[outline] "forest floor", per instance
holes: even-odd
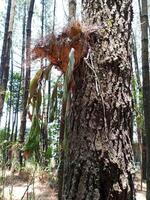
[[[3,191],[3,186],[1,183],[0,188],[0,196],[4,196],[2,197],[0,197],[0,200],[46,200],[57,200],[57,194],[55,189],[53,188],[55,187],[53,183],[50,181],[49,180],[49,176],[47,172],[43,172],[33,175],[32,173],[32,175],[27,172],[16,173],[6,172],[5,180],[4,185],[4,189]]]
[[[0,188],[0,193],[2,197],[2,190],[4,193],[3,198],[0,197],[0,200],[50,200],[57,200],[57,193],[55,189],[55,183],[52,183],[53,181],[56,182],[55,178],[51,176],[51,178],[49,178],[49,174],[46,172],[42,172],[37,174],[32,174],[28,172],[14,173],[12,174],[10,171],[6,172],[6,176],[4,185],[4,191],[3,189],[3,185],[1,183]],[[146,185],[144,182],[142,185],[143,187],[141,192],[141,189],[140,176],[138,172],[136,175],[135,181],[136,193],[136,200],[146,200],[145,193],[146,195]]]

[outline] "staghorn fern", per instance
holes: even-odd
[[[43,79],[47,80],[48,74],[51,68],[50,66],[50,68],[42,69],[38,70],[35,76],[32,80],[30,84],[29,93],[28,106],[32,104],[33,112],[32,124],[31,127],[30,132],[25,145],[24,147],[24,151],[29,155],[28,157],[34,152],[37,154],[39,151],[40,135],[41,129],[40,124],[40,120],[39,116],[42,99],[41,90],[41,85],[39,84]],[[69,86],[72,81],[73,81],[73,72],[75,60],[74,55],[74,49],[72,48],[69,54],[69,60],[68,67],[64,75],[64,92],[63,97],[66,102],[66,105],[69,105],[70,99],[70,91]],[[57,110],[57,103],[58,87],[59,79],[61,78],[62,74],[58,77],[58,78],[54,87],[51,98],[50,119],[51,123],[54,119],[54,117]],[[66,117],[66,113],[65,116],[65,125],[67,122]],[[66,129],[65,127],[64,133],[66,136]],[[66,110],[67,112],[67,107]]]

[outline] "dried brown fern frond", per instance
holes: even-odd
[[[58,66],[59,69],[64,73],[66,72],[69,60],[69,53],[72,47],[75,51],[75,66],[79,65],[79,64],[81,60],[85,55],[87,51],[87,43],[88,38],[86,33],[82,31],[82,25],[78,22],[74,22],[70,24],[70,25],[63,29],[63,32],[57,36],[53,34],[48,35],[37,43],[33,49],[32,52],[33,57],[32,55],[33,60],[39,58],[48,58],[52,64]]]

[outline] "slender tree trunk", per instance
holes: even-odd
[[[9,115],[8,120],[8,125],[7,129],[8,133],[10,133],[10,129],[11,129],[10,125],[11,123],[11,119],[13,114],[12,110],[13,112],[12,106],[13,108],[12,100],[13,102],[13,95],[12,97],[13,87],[13,54],[11,50],[11,64],[10,77],[10,81],[9,88],[10,96],[8,101],[10,102],[8,102],[9,106],[8,105],[9,109],[8,110],[9,114],[8,117]],[[11,133],[10,135],[10,138],[9,138],[11,142]]]
[[[76,18],[76,3],[77,5],[76,0],[69,0],[69,21],[75,20]]]
[[[21,63],[21,77],[20,86],[19,84],[20,89],[21,89],[21,87],[24,92],[25,80],[25,54],[26,40],[25,36],[26,24],[26,2],[24,2],[24,13],[23,17],[22,32],[22,48]],[[23,161],[22,152],[20,149],[19,154],[19,161],[21,167],[23,165]],[[19,133],[19,141],[20,141],[20,137],[23,142],[24,140],[25,133],[24,135],[20,130]],[[21,109],[23,109],[23,103],[21,106]],[[22,146],[22,142],[19,143],[21,143]],[[23,101],[23,96],[22,99]]]
[[[143,100],[141,96],[142,96],[142,87],[140,78],[140,74],[138,61],[137,52],[136,41],[134,36],[133,34],[133,39],[132,44],[133,42],[133,55],[135,68],[135,72],[136,76],[135,77],[137,82],[137,86],[138,87],[134,88],[134,93],[137,95],[134,98],[134,104],[136,116],[136,122],[137,130],[138,140],[140,152],[141,156],[140,154],[141,176],[141,191],[142,189],[142,180],[145,180],[146,178],[146,156],[145,139],[143,131],[143,128],[142,123],[139,122],[139,118],[140,116],[140,121],[142,121],[143,115],[144,114],[142,108],[143,108],[143,104],[142,100]]]
[[[145,130],[142,135],[142,139],[144,139],[142,141],[143,145],[142,149],[143,147],[142,154],[142,179],[145,180],[146,180],[146,166],[147,160],[146,162],[147,157],[146,153],[147,155],[146,144],[146,137],[145,133],[146,135]],[[142,9],[141,2],[142,1],[138,0],[139,11],[140,15],[140,19],[142,19]],[[144,108],[144,105],[143,106]]]
[[[53,15],[53,25],[52,30],[54,33],[55,29],[55,21],[56,9],[56,0],[54,0],[54,4]]]
[[[47,89],[48,95],[47,106],[46,121],[47,125],[48,125],[50,117],[50,107],[51,99],[50,101],[51,97],[50,99],[51,95],[51,70],[49,71],[48,80],[48,91]],[[49,32],[48,27],[49,27],[47,19],[49,18],[48,14],[46,10],[47,9],[49,9],[49,5],[48,7],[46,3],[45,6],[45,10],[44,8],[45,14],[44,12],[45,16],[44,14],[45,18],[45,33]],[[49,130],[47,126],[47,138],[46,142],[45,146],[46,144],[46,149],[48,149],[48,147],[49,143],[48,142],[50,137],[49,134]],[[54,33],[55,25],[55,19],[54,19],[55,17],[53,16],[53,25],[52,29],[53,27],[53,31]],[[46,67],[47,65],[47,60],[46,62]],[[55,1],[54,3],[56,3]],[[56,14],[52,14],[54,15]]]
[[[44,18],[45,14],[44,16],[45,12],[45,0],[42,0],[41,5],[42,3],[42,8],[41,21],[41,37],[43,37],[44,33]]]
[[[13,137],[13,141],[16,141],[17,137],[17,134],[18,130],[17,132],[18,122],[18,115],[20,104],[19,106],[20,101],[20,97],[21,83],[21,78],[20,80],[17,96],[17,100],[14,110],[14,119],[12,129]]]
[[[14,141],[18,140],[17,139],[18,133],[18,114],[19,108],[16,113],[16,121],[15,130]]]
[[[59,163],[58,176],[58,199],[61,200],[62,198],[63,181],[64,169],[64,144],[63,146],[64,140],[64,136],[65,124],[65,120],[66,104],[66,100],[65,102],[63,98],[62,104],[61,115],[60,128],[59,143],[60,158],[58,159],[60,159]]]
[[[50,106],[51,102],[50,101],[51,97],[50,99],[51,95],[51,71],[49,72],[48,85],[48,97],[47,112],[47,123],[51,121],[49,121],[50,117],[49,115],[50,111]],[[55,20],[56,10],[56,0],[54,0],[53,14],[53,18],[52,31],[54,34],[55,30],[55,25],[56,21],[55,23],[56,18]]]
[[[14,115],[15,115],[14,119],[15,117],[14,122],[13,135],[13,141],[16,142],[17,137],[16,133],[17,135],[16,129],[16,125],[18,121],[17,118],[17,111],[16,113],[17,110],[15,108],[15,112]]]
[[[25,38],[26,22],[26,3],[24,3],[24,14],[23,18],[22,33],[22,48],[21,63],[21,75],[20,90],[22,86],[22,88],[24,92],[25,80],[25,65],[24,67],[25,63],[25,49],[26,43]],[[19,138],[22,138],[23,142],[24,140],[24,135],[20,135],[22,134],[21,130],[19,133]],[[22,104],[22,110],[23,108],[23,102]]]
[[[145,146],[147,146],[146,142],[147,138],[144,132],[142,135],[142,180],[146,180],[146,170],[147,166],[146,168],[147,158],[147,147]]]
[[[133,51],[133,56],[134,60],[135,68],[136,77],[139,91],[140,93],[142,89],[141,85],[140,74],[138,61],[137,52],[136,40],[133,34],[132,38],[133,38],[132,44],[133,42],[133,49],[132,47]]]
[[[63,96],[62,105],[61,117],[60,128],[59,142],[60,156],[59,166],[58,175],[58,186],[59,190],[58,195],[59,200],[63,199],[62,198],[63,186],[64,167],[64,139],[65,125],[66,109],[67,102],[65,101],[67,101]],[[75,20],[76,16],[76,0],[69,0],[69,21],[68,21],[69,23],[74,20]]]
[[[4,71],[4,67],[3,67],[5,60],[6,56],[7,44],[8,33],[9,25],[10,16],[11,4],[11,0],[9,0],[8,3],[7,7],[7,11],[5,23],[5,30],[3,43],[2,52],[1,58],[0,73],[0,83],[2,84],[3,75]]]
[[[14,114],[14,109],[13,100],[14,102],[13,95],[13,86],[14,80],[13,73],[14,75],[13,64],[13,53],[11,49],[11,63],[10,78],[10,85],[9,89],[10,93],[10,113],[11,111],[10,116],[11,116],[10,121],[11,123],[10,134],[11,132],[10,137],[10,141],[13,142],[13,128]]]
[[[21,85],[22,83],[22,88],[24,88],[25,82],[24,77],[25,77],[24,73],[25,75],[25,55],[26,41],[25,35],[26,27],[26,11],[27,13],[26,8],[26,1],[24,4],[24,14],[23,18],[22,33],[22,49],[21,64],[21,75],[22,81]]]
[[[7,9],[7,13],[5,25],[5,30],[3,43],[1,59],[0,72],[0,107],[0,117],[1,119],[4,102],[5,94],[7,88],[7,84],[9,76],[9,65],[10,55],[10,51],[12,44],[12,34],[14,21],[15,11],[16,4],[16,0],[9,0],[8,3]]]
[[[46,105],[45,90],[46,82],[44,82],[42,88],[42,95],[43,93],[42,97],[43,101],[42,102],[42,115],[41,130],[41,147],[42,145],[41,151],[44,152],[45,152],[45,113],[46,115],[45,111]],[[42,8],[41,17],[41,38],[43,38],[44,34],[44,0],[42,0],[41,3]],[[41,164],[44,165],[45,159],[45,157],[41,157],[42,160],[40,160]],[[43,59],[41,59],[41,68],[43,68]]]
[[[149,65],[148,46],[148,9],[147,0],[142,0],[141,17],[141,22],[142,40],[142,67],[143,85],[143,97],[144,115],[144,128],[147,144],[146,142],[147,154],[147,176],[147,200],[150,200],[150,84]]]
[[[19,136],[20,136],[19,140],[22,144],[24,141],[24,139],[26,127],[26,123],[27,109],[27,105],[28,93],[30,81],[30,71],[31,61],[30,54],[31,36],[31,28],[32,20],[34,5],[35,0],[31,0],[30,3],[28,14],[27,24],[26,29],[26,67],[25,84],[23,98],[23,109],[21,119],[20,133]]]
[[[64,167],[65,171],[64,179],[63,196],[63,200],[79,200],[83,199],[98,200],[134,200],[133,173],[133,160],[132,149],[130,139],[131,128],[132,104],[130,87],[131,89],[131,31],[132,9],[130,0],[103,1],[94,1],[82,0],[83,6],[84,19],[92,25],[97,26],[98,31],[92,34],[87,60],[85,58],[78,68],[74,73],[74,77],[76,85],[76,89],[72,96],[72,103],[71,103],[66,137],[68,141],[65,146],[65,163]]]
[[[42,110],[43,108],[42,113],[42,121],[41,128],[42,144],[42,151],[46,153],[47,152],[48,144],[48,113],[47,108],[48,110],[47,104],[46,106],[47,101],[45,93],[46,92],[45,87],[46,89],[46,80],[43,84],[43,96],[42,100],[43,98]],[[46,31],[45,28],[44,23],[45,25],[45,0],[42,0],[42,7],[41,24],[41,37],[43,38],[44,35]],[[47,162],[46,157],[43,157],[42,164],[45,166],[47,166],[48,163]],[[47,64],[47,62],[45,59],[44,61],[44,66],[48,65]],[[41,67],[43,67],[43,59],[41,59]]]
[[[44,152],[48,151],[47,150],[47,118],[46,114],[47,114],[46,110],[47,108],[46,104],[46,100],[45,96],[46,98],[45,91],[46,85],[46,81],[44,81],[43,83],[43,87],[42,91],[43,91],[42,95],[43,93],[42,97],[43,95],[42,100],[43,98],[42,105],[42,116],[41,131],[41,137],[42,147],[41,151]],[[46,165],[44,164],[46,164],[45,159],[45,157],[43,157],[42,160],[42,164]]]

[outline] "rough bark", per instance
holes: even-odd
[[[74,73],[74,77],[76,85],[76,89],[72,96],[72,102],[68,118],[69,122],[67,129],[67,135],[68,141],[65,146],[65,163],[64,167],[65,171],[64,177],[63,198],[65,200],[130,200],[134,199],[133,174],[133,162],[132,149],[130,140],[131,126],[132,107],[131,98],[131,93],[130,89],[131,85],[131,25],[132,15],[131,0],[125,0],[108,1],[100,0],[92,1],[86,0],[82,0],[84,20],[91,25],[97,26],[98,30],[92,36],[87,59],[84,59],[78,68]]]
[[[146,169],[147,175],[147,200],[150,200],[150,84],[149,65],[148,46],[148,9],[147,0],[142,0],[141,15],[141,23],[142,41],[142,67],[143,85],[143,97],[144,115],[144,129],[146,137],[146,141],[147,157],[147,171]]]
[[[23,98],[23,109],[21,119],[20,132],[19,136],[20,136],[19,140],[21,143],[24,142],[24,139],[26,127],[26,123],[27,109],[27,105],[28,93],[30,81],[30,74],[31,68],[30,70],[31,63],[31,59],[30,54],[31,54],[30,50],[31,40],[31,28],[32,20],[34,5],[35,0],[31,0],[30,3],[28,14],[27,24],[26,29],[26,67],[25,82]]]

